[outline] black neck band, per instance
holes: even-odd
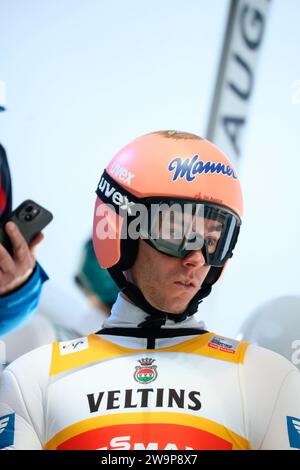
[[[185,336],[190,336],[201,335],[209,332],[206,330],[194,328],[157,328],[153,327],[149,328],[132,328],[113,327],[109,328],[103,328],[95,334],[102,335],[124,336],[126,337],[149,338],[171,338]]]

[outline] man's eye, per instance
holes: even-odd
[[[207,237],[206,239],[206,243],[208,247],[210,252],[211,252],[215,251],[218,241],[217,239],[211,237]]]

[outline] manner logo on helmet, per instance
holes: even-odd
[[[157,370],[157,366],[153,365],[152,365],[155,360],[156,359],[147,358],[143,358],[137,361],[142,365],[135,367],[134,379],[138,382],[140,383],[147,384],[154,381],[157,377],[158,375]]]
[[[209,347],[220,350],[221,351],[233,354],[235,353],[237,348],[239,344],[239,342],[235,340],[217,336],[213,336],[210,341],[209,340],[208,347]]]
[[[173,181],[175,181],[179,178],[186,178],[188,182],[195,180],[195,175],[205,173],[205,174],[210,173],[223,174],[223,175],[237,179],[236,175],[233,168],[229,165],[219,162],[211,162],[209,161],[205,162],[200,159],[198,155],[195,155],[191,158],[186,158],[176,157],[169,163],[168,168],[169,172],[174,172]]]
[[[102,175],[102,177],[98,186],[98,191],[100,192],[106,197],[107,201],[104,202],[106,202],[109,200],[116,206],[120,207],[120,209],[124,210],[130,215],[132,215],[131,207],[135,205],[135,202],[131,201],[124,195],[117,191],[115,187],[111,186],[109,182]]]
[[[131,185],[131,181],[135,176],[135,175],[125,168],[116,163],[113,163],[110,168],[109,171],[109,173],[117,178],[121,181],[126,184]]]
[[[88,348],[88,339],[89,338],[85,337],[83,338],[79,338],[73,341],[69,341],[61,342],[60,345],[60,353],[61,355],[65,355],[77,352],[84,350]]]

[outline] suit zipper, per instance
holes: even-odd
[[[148,337],[147,340],[147,349],[155,349],[155,343],[156,339],[153,337]]]

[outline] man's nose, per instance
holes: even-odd
[[[201,250],[193,250],[195,251],[191,251],[183,258],[182,262],[184,266],[189,267],[197,267],[201,266],[201,267],[205,265],[205,259],[203,254]]]

